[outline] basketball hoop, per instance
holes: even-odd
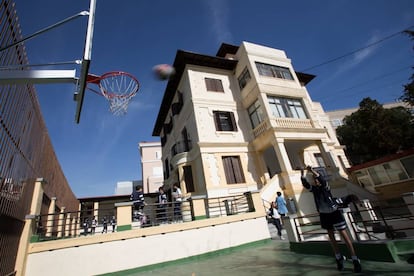
[[[137,93],[140,87],[139,81],[132,75],[126,72],[119,71],[115,71],[106,73],[101,76],[93,75],[89,74],[87,78],[87,84],[95,84],[99,86],[100,92],[88,87],[87,88],[92,91],[96,93],[105,97],[109,102],[110,106],[110,110],[113,114],[117,116],[126,114],[129,102]]]

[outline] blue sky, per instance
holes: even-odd
[[[136,76],[142,82],[138,95],[131,101],[126,116],[116,117],[109,112],[106,100],[98,95],[87,92],[79,125],[74,123],[75,103],[72,98],[75,88],[74,84],[58,84],[36,85],[42,112],[56,153],[66,177],[77,197],[113,195],[117,181],[141,180],[141,173],[138,143],[144,141],[158,141],[158,137],[152,137],[152,131],[167,82],[154,79],[151,69],[155,64],[172,63],[178,49],[204,54],[215,55],[222,42],[239,45],[242,40],[284,50],[291,60],[296,71],[301,71],[324,62],[351,52],[414,25],[414,0],[365,0],[335,0],[284,1],[266,0],[245,1],[237,0],[153,0],[149,1],[125,0],[97,0],[91,67],[89,72],[99,74],[115,70],[126,71]],[[403,34],[397,36],[337,61],[306,71],[317,76],[307,87],[313,100],[320,102],[327,111],[358,106],[362,98],[370,97],[384,103],[395,101],[402,94],[402,85],[408,82],[414,63],[413,41]],[[77,19],[35,38],[25,42],[30,64],[38,64],[76,60],[82,58],[87,21],[87,17]],[[54,0],[15,0],[23,37],[89,8],[89,0],[58,1]],[[46,69],[73,69],[77,66],[59,66]]]

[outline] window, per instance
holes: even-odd
[[[370,189],[368,188],[372,186],[373,186],[371,180],[371,179],[366,171],[367,170],[360,170],[362,171],[357,171],[356,170],[355,175],[359,183],[362,187]]]
[[[317,163],[319,167],[326,167],[321,153],[314,153],[314,156]]]
[[[401,165],[401,163],[397,160],[393,161],[392,161],[383,164],[383,167],[389,178],[391,182],[394,182],[402,180],[409,178],[408,177]]]
[[[273,115],[277,117],[284,118],[289,118],[306,119],[307,117],[306,115],[303,107],[301,101],[296,99],[280,98],[269,96],[268,97],[268,101]]]
[[[335,118],[337,119],[332,119],[331,124],[332,122],[333,127],[336,128],[343,125],[343,121],[341,119]]]
[[[269,77],[293,80],[293,76],[290,72],[289,68],[273,65],[272,65],[256,62],[256,66],[260,75]]]
[[[160,160],[162,156],[161,151],[156,151],[155,154],[155,159]]]
[[[224,92],[223,85],[222,86],[222,81],[219,79],[205,78],[205,80],[207,91],[222,92]]]
[[[247,68],[247,66],[242,72],[238,79],[240,89],[243,89],[247,84],[251,78],[250,74]]]
[[[224,169],[226,177],[227,184],[244,183],[245,183],[245,180],[241,164],[240,157],[238,156],[224,156],[222,157]]]
[[[213,113],[215,121],[216,130],[219,131],[237,131],[237,125],[236,125],[234,116],[233,112],[215,111],[213,111]]]
[[[376,166],[374,166],[367,169],[374,183],[374,185],[378,185],[385,184],[390,182],[388,177],[383,167],[384,166],[378,165]]]
[[[410,156],[410,157],[400,159],[400,161],[402,164],[407,173],[410,178],[414,178],[414,156]]]
[[[248,112],[253,129],[257,127],[263,120],[264,116],[263,117],[263,112],[261,108],[260,104],[258,100],[257,100],[249,107],[248,108]]]
[[[169,177],[169,173],[170,171],[168,159],[167,158],[164,162],[164,170],[165,168],[164,175],[164,179],[168,179]]]
[[[183,141],[184,151],[186,152],[190,151],[192,147],[191,142],[191,140],[189,134],[186,129],[187,128],[184,128],[181,133]]]
[[[189,192],[195,192],[194,181],[193,183],[192,167],[190,166],[183,166],[183,171],[184,179],[186,187],[186,191]]]
[[[161,167],[153,167],[152,170],[152,176],[157,177],[159,177],[163,175],[163,168]]]

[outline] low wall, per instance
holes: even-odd
[[[127,231],[55,241],[36,243],[30,245],[26,266],[26,275],[95,275],[132,269],[190,257],[263,240],[270,238],[267,222],[265,218],[261,213],[254,212],[244,214],[176,224],[172,224]]]

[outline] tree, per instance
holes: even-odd
[[[396,152],[414,147],[414,126],[411,113],[408,109],[401,107],[386,109],[375,100],[368,98],[364,98],[359,105],[359,110],[344,118],[344,125],[338,127],[336,131],[339,140],[341,144],[346,146],[346,152],[349,158],[354,165],[371,161]]]
[[[410,78],[411,82],[405,85],[404,86],[404,90],[403,94],[399,99],[404,102],[412,106],[414,106],[414,74],[412,74]],[[414,39],[414,31],[407,30],[403,32],[410,36],[413,41]]]

